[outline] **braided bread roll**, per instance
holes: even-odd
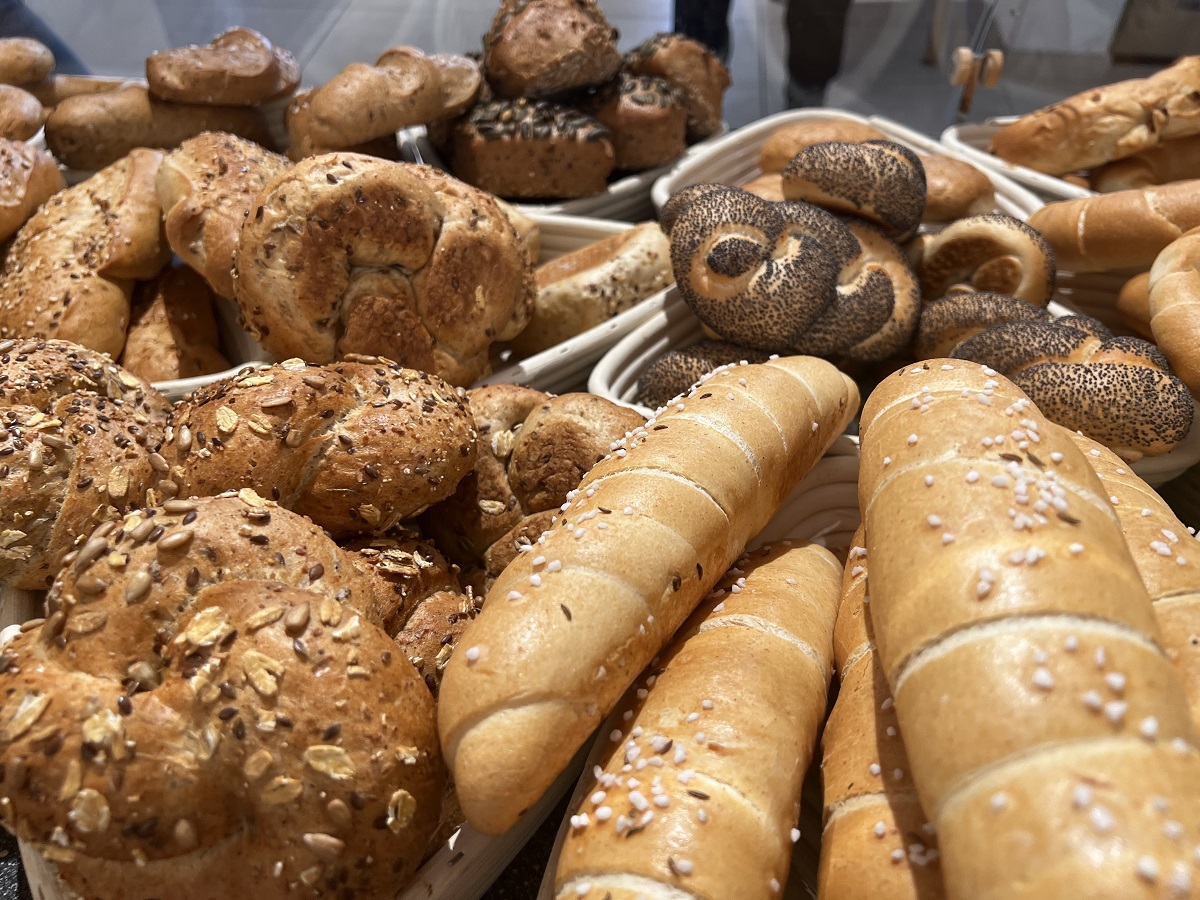
[[[860,524],[846,562],[834,634],[834,660],[841,684],[824,732],[822,768],[825,812],[818,880],[819,900],[841,900],[866,896],[880,900],[938,900],[943,894],[935,830],[921,809],[898,724],[891,691],[877,653],[869,618],[868,566],[863,529]]]
[[[1200,757],[1182,683],[1160,646],[1151,603],[1102,486],[1080,451],[1015,386],[984,367],[956,360],[933,360],[889,376],[868,400],[863,415],[860,493],[871,572],[871,613],[881,662],[888,678],[921,804],[937,825],[947,897],[980,900],[1052,897],[1192,896],[1193,853],[1200,840]],[[1014,438],[997,448],[996,434]]]
[[[1200,645],[1196,640],[1200,627],[1200,552],[1190,529],[1174,514],[1169,505],[1122,460],[1108,449],[1078,433],[1069,433],[1071,438],[1085,455],[1110,498],[1135,564],[1152,601],[1165,652],[1181,675],[1194,722],[1200,727]]]
[[[554,526],[526,553],[519,555],[495,581],[481,615],[470,626],[446,671],[439,704],[439,731],[468,821],[487,834],[508,829],[544,791],[641,672],[846,425],[858,403],[855,384],[827,362],[797,357],[721,370],[643,428],[587,474]]]
[[[1200,223],[1165,247],[1154,261],[1149,277],[1150,326],[1156,342],[1183,380],[1195,392],[1200,393],[1200,353],[1197,349],[1196,336],[1200,331]]]
[[[778,898],[787,879],[799,815],[801,788],[824,716],[832,665],[831,642],[840,568],[832,553],[814,544],[792,547],[786,543],[754,551],[741,559],[681,629],[665,653],[622,699],[628,714],[610,736],[612,749],[596,770],[595,783],[573,816],[558,862],[554,889],[559,900],[668,896],[670,889],[701,897]]]

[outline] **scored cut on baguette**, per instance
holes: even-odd
[[[651,900],[666,900],[685,890],[691,896],[772,900],[786,882],[799,815],[801,787],[826,710],[826,696],[832,669],[832,633],[841,569],[831,552],[814,544],[791,546],[786,542],[758,550],[739,560],[683,627],[666,652],[635,683],[622,702],[622,722],[606,738],[611,748],[595,773],[578,809],[573,809],[556,872],[555,889],[558,900],[598,900],[631,889]]]
[[[854,383],[829,363],[812,358],[791,357],[718,371],[633,434],[587,474],[552,527],[503,571],[446,669],[440,697],[439,729],[466,818],[485,834],[509,829],[545,790],[640,673],[849,422],[858,404]]]

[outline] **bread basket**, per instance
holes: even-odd
[[[974,163],[990,173],[999,174],[1023,185],[1048,201],[1091,197],[1097,195],[1092,190],[1072,184],[1060,178],[1042,173],[1022,165],[1010,163],[994,155],[988,151],[992,136],[1003,126],[1014,121],[1018,117],[999,117],[981,123],[959,124],[948,127],[941,135],[941,143],[955,155]]]
[[[885,118],[877,116],[866,118],[843,110],[822,108],[791,110],[772,115],[695,148],[654,184],[651,195],[655,207],[660,210],[672,194],[689,185],[705,182],[742,184],[761,173],[758,152],[769,136],[781,126],[813,119],[843,118],[873,126],[890,138],[918,152],[967,159],[964,155],[929,137]],[[1000,210],[1023,220],[1044,204],[1036,195],[994,169],[983,168],[994,186],[997,206]]]

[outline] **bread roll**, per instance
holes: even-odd
[[[647,222],[551,260],[538,267],[536,274],[538,290],[530,322],[511,344],[516,353],[526,356],[539,352],[586,331],[631,308],[667,286],[672,280],[669,243],[656,222]]]
[[[777,202],[785,199],[783,194],[782,175],[777,172],[765,172],[740,185],[742,189],[755,194],[763,199]]]
[[[1187,231],[1200,225],[1200,179],[1137,190],[1120,191],[1096,197],[1052,202],[1035,211],[1027,223],[1042,234],[1049,243],[1062,270],[1074,272],[1115,271],[1125,269],[1148,269],[1162,250]]]
[[[770,134],[759,150],[760,169],[765,173],[782,172],[797,153],[814,144],[830,142],[858,142],[870,140],[886,140],[887,136],[872,125],[857,120],[831,117],[808,119],[781,126]]]
[[[1092,172],[1089,179],[1091,189],[1103,193],[1129,189],[1137,189],[1176,181],[1200,178],[1200,134],[1166,141],[1152,148],[1122,159],[1104,165]]]
[[[22,88],[32,94],[45,107],[54,107],[67,98],[83,94],[105,93],[130,84],[129,79],[110,77],[58,74],[50,75],[39,81],[22,84]]]
[[[306,159],[277,175],[265,185],[241,231],[235,257],[235,293],[249,329],[275,357],[300,357],[313,362],[330,362],[354,354],[386,357],[464,386],[487,373],[491,343],[514,338],[527,323],[533,299],[533,273],[511,224],[489,196],[429,167],[387,162],[358,154],[340,153]]]
[[[1028,114],[999,130],[992,138],[991,150],[1007,161],[1054,175],[1090,168],[1152,148],[1164,141],[1200,133],[1200,56],[1186,56],[1148,78],[1129,80],[1084,91],[1060,102]]]
[[[541,240],[541,231],[538,222],[525,214],[515,206],[498,198],[494,198],[497,204],[513,226],[531,264],[536,266],[540,260]]]
[[[249,28],[233,28],[217,36],[207,45],[164,50],[151,55],[146,62],[146,75],[150,93],[158,99],[182,103],[233,106],[253,106],[273,100],[294,91],[300,80],[300,67],[292,54],[271,44],[263,35]]]
[[[813,544],[766,547],[742,558],[683,626],[659,660],[637,680],[620,704],[631,714],[612,731],[610,745],[580,808],[574,809],[555,875],[555,895],[559,900],[592,899],[637,892],[654,899],[682,895],[770,900],[779,896],[788,875],[799,816],[801,787],[824,716],[832,663],[831,641],[840,570],[832,553]]]
[[[0,37],[0,83],[21,85],[42,80],[48,76],[55,66],[55,61],[50,49],[35,39],[19,37]]]
[[[1197,346],[1197,336],[1200,332],[1200,228],[1196,227],[1168,245],[1155,259],[1148,278],[1150,325],[1155,340],[1179,376],[1195,394],[1200,395],[1200,350]]]
[[[139,146],[172,150],[188,138],[206,131],[221,131],[235,134],[267,147],[272,147],[271,137],[261,113],[252,108],[176,104],[155,99],[141,86],[131,85],[109,92],[66,98],[52,111],[46,122],[46,140],[49,149],[59,161],[71,168],[90,170],[103,168]]]
[[[808,358],[795,357],[719,372],[590,470],[554,528],[508,566],[494,584],[482,612],[462,638],[466,650],[451,658],[442,686],[438,716],[442,741],[467,819],[486,834],[507,830],[542,793],[673,633],[849,421],[858,400],[853,383],[829,364]]]
[[[0,84],[0,137],[7,139],[24,141],[34,137],[41,128],[45,117],[45,110],[35,97],[26,91],[12,85]]]
[[[1121,287],[1116,300],[1116,310],[1122,323],[1141,337],[1153,341],[1151,319],[1149,289],[1149,272],[1144,272],[1131,278]]]
[[[996,209],[994,189],[988,176],[974,165],[951,157],[939,154],[930,155],[918,154],[924,170],[926,183],[926,202],[921,221],[937,223],[950,222],[970,216],[992,212]]]
[[[641,44],[627,54],[626,65],[633,74],[662,77],[682,93],[688,113],[687,138],[694,142],[711,136],[721,129],[724,94],[731,82],[728,70],[712,51],[700,42],[678,33],[659,33]]]
[[[754,363],[766,362],[769,357],[768,353],[720,340],[702,340],[686,347],[667,351],[650,362],[638,376],[636,402],[651,409],[666,407],[674,399],[685,393],[705,376],[719,368],[743,361]]]
[[[182,266],[168,269],[155,280],[139,286],[132,303],[129,328],[120,364],[136,375],[149,381],[164,381],[210,374],[230,368],[230,362],[220,353],[218,329],[213,307],[214,297],[201,277],[190,269]]]
[[[166,263],[171,252],[162,234],[161,210],[153,186],[162,153],[138,148],[123,159],[74,186],[52,195],[18,232],[8,252],[0,278],[0,332],[5,336],[49,337],[70,340],[118,357],[125,341],[133,279],[152,279]]]
[[[7,241],[34,213],[36,209],[54,194],[66,188],[66,182],[53,158],[47,153],[22,142],[0,139],[0,243]]]
[[[1015,386],[985,368],[961,361],[935,360],[890,375],[868,400],[862,416],[861,497],[870,570],[870,616],[922,806],[937,826],[947,898],[1135,897],[1163,888],[1187,895],[1200,827],[1200,756],[1182,684],[1159,645],[1152,606],[1101,484],[1069,437],[1054,429]],[[986,445],[985,437],[1022,432],[1029,447]]]
[[[865,896],[887,900],[940,900],[943,893],[935,830],[921,809],[899,728],[892,695],[875,646],[869,616],[867,553],[861,525],[856,533],[846,563],[834,634],[834,658],[840,684],[837,699],[824,730],[822,768],[825,810],[818,879],[819,900],[848,900]]]
[[[620,73],[616,80],[598,91],[585,105],[587,111],[612,133],[617,169],[638,171],[669,164],[682,155],[686,148],[686,129],[687,115],[682,96],[669,82],[661,78]]]
[[[164,215],[165,233],[172,250],[199,274],[218,295],[231,299],[235,296],[233,265],[238,236],[257,195],[267,183],[290,165],[285,158],[237,136],[218,132],[207,132],[185,141],[175,150],[165,156],[156,176],[155,187]]]

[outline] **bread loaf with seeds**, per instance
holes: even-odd
[[[943,895],[935,829],[922,811],[899,730],[892,694],[878,656],[869,617],[868,559],[861,525],[853,540],[844,571],[842,594],[834,631],[834,660],[840,683],[836,701],[824,730],[822,768],[824,791],[824,819],[818,879],[819,900],[849,900],[865,896],[887,900],[939,900]]]
[[[626,66],[632,74],[664,78],[682,94],[688,115],[687,135],[688,141],[698,141],[716,134],[722,126],[723,97],[731,82],[729,71],[713,52],[702,43],[682,34],[662,32],[650,38],[626,54]]]
[[[617,169],[639,171],[671,163],[686,150],[687,113],[680,93],[666,79],[650,76],[638,76],[622,71],[614,81],[600,90],[584,104],[587,111],[612,133]]]
[[[721,371],[635,433],[589,471],[552,529],[510,564],[492,586],[480,616],[469,626],[445,673],[438,707],[441,738],[467,819],[486,834],[507,830],[546,789],[640,673],[846,425],[858,403],[854,383],[830,364],[811,358],[791,357]]]
[[[52,195],[66,188],[66,181],[50,154],[22,142],[0,139],[0,182],[3,186],[3,192],[0,196],[0,242],[7,241],[35,212]]]
[[[936,824],[947,896],[951,900],[1083,896],[1191,895],[1195,852],[1200,843],[1200,754],[1182,683],[1161,646],[1152,606],[1104,489],[1083,455],[1013,384],[978,364],[941,359],[906,368],[883,380],[863,409],[860,495],[870,567],[871,620],[922,807]]]
[[[451,495],[473,466],[476,452],[474,423],[461,393],[438,378],[382,360],[366,359],[320,367],[295,359],[263,369],[245,371],[207,386],[178,405],[163,450],[180,497],[211,496],[230,489],[251,488],[312,520],[335,535],[383,531]]]
[[[832,636],[840,568],[832,553],[814,544],[791,546],[787,542],[756,550],[739,560],[620,703],[628,713],[607,738],[609,743],[579,807],[573,809],[554,878],[558,900],[602,900],[607,896],[778,898],[787,879],[799,819],[801,788],[826,710],[826,696],[832,671]]]
[[[164,381],[212,374],[230,368],[230,363],[221,353],[218,327],[214,307],[214,296],[201,276],[186,266],[170,267],[153,281],[141,284],[135,292],[131,308],[130,324],[121,358],[122,365],[137,375],[151,381]]]

